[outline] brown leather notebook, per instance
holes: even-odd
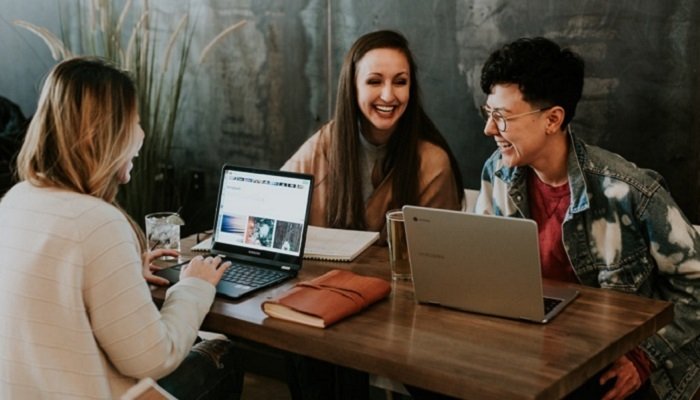
[[[388,295],[391,290],[390,283],[380,278],[363,276],[344,270],[332,270],[325,274],[309,281],[301,282],[278,298],[266,301],[262,305],[262,309],[268,316],[316,327],[324,328],[346,317],[358,312]]]

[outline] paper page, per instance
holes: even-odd
[[[379,237],[379,232],[325,228],[314,226],[308,226],[304,257],[310,259],[322,259],[350,261],[375,242]],[[190,250],[196,252],[207,252],[211,250],[212,241],[211,237],[190,248]]]
[[[210,237],[206,239],[195,245],[191,247],[190,251],[201,252],[206,252],[210,251],[212,243],[212,238]]]
[[[314,226],[309,226],[308,228],[304,258],[335,259],[349,261],[353,259],[365,249],[375,242],[380,237],[378,232],[325,228]]]

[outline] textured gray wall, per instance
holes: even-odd
[[[24,19],[58,34],[60,30],[58,17],[58,5],[40,0],[0,0],[0,95],[9,98],[20,106],[25,114],[31,115],[35,110],[42,79],[54,63],[47,48],[39,38],[27,31],[12,24],[15,19]]]
[[[694,223],[700,222],[699,120],[694,111],[700,89],[700,5],[694,0],[588,1],[569,2],[541,0],[522,2],[499,0],[384,0],[201,0],[192,2],[198,20],[194,54],[220,30],[237,20],[248,19],[248,24],[221,43],[188,81],[189,86],[178,143],[176,169],[185,173],[193,169],[205,171],[208,203],[215,195],[219,167],[223,162],[277,168],[327,119],[334,102],[338,71],[344,54],[358,36],[374,29],[390,28],[402,31],[411,42],[419,67],[419,78],[427,110],[448,140],[459,161],[467,186],[477,188],[482,161],[495,149],[492,141],[481,134],[483,124],[476,109],[485,99],[478,86],[481,65],[493,48],[521,36],[544,35],[581,53],[587,63],[584,93],[573,127],[578,134],[590,142],[608,148],[641,165],[662,172],[678,202]],[[3,14],[0,20],[0,95],[17,100],[28,114],[33,112],[38,81],[52,63],[47,52],[27,33],[8,28],[8,21],[18,17],[45,25],[55,23],[56,11],[39,0],[3,0]],[[175,15],[186,9],[182,4],[159,0],[151,2],[163,12]],[[207,213],[212,206],[205,205],[202,212]]]

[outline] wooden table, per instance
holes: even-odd
[[[553,282],[549,283],[576,287],[581,295],[549,324],[544,325],[455,311],[443,307],[415,304],[411,282],[394,282],[389,298],[352,317],[326,329],[314,328],[265,317],[260,307],[264,300],[279,295],[294,285],[294,280],[240,301],[217,298],[201,329],[240,337],[292,352],[313,357],[461,398],[480,399],[559,399],[672,320],[672,304],[611,291]],[[373,246],[351,263],[306,261],[297,279],[307,280],[334,268],[351,270],[357,273],[390,279],[387,248]],[[162,302],[164,289],[155,289],[154,295],[155,302]],[[189,248],[190,241],[185,240],[182,248]]]

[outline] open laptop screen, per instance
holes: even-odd
[[[303,256],[304,240],[310,204],[312,185],[312,176],[276,171],[267,171],[241,167],[224,166],[220,185],[218,203],[213,236],[213,250],[292,263]]]

